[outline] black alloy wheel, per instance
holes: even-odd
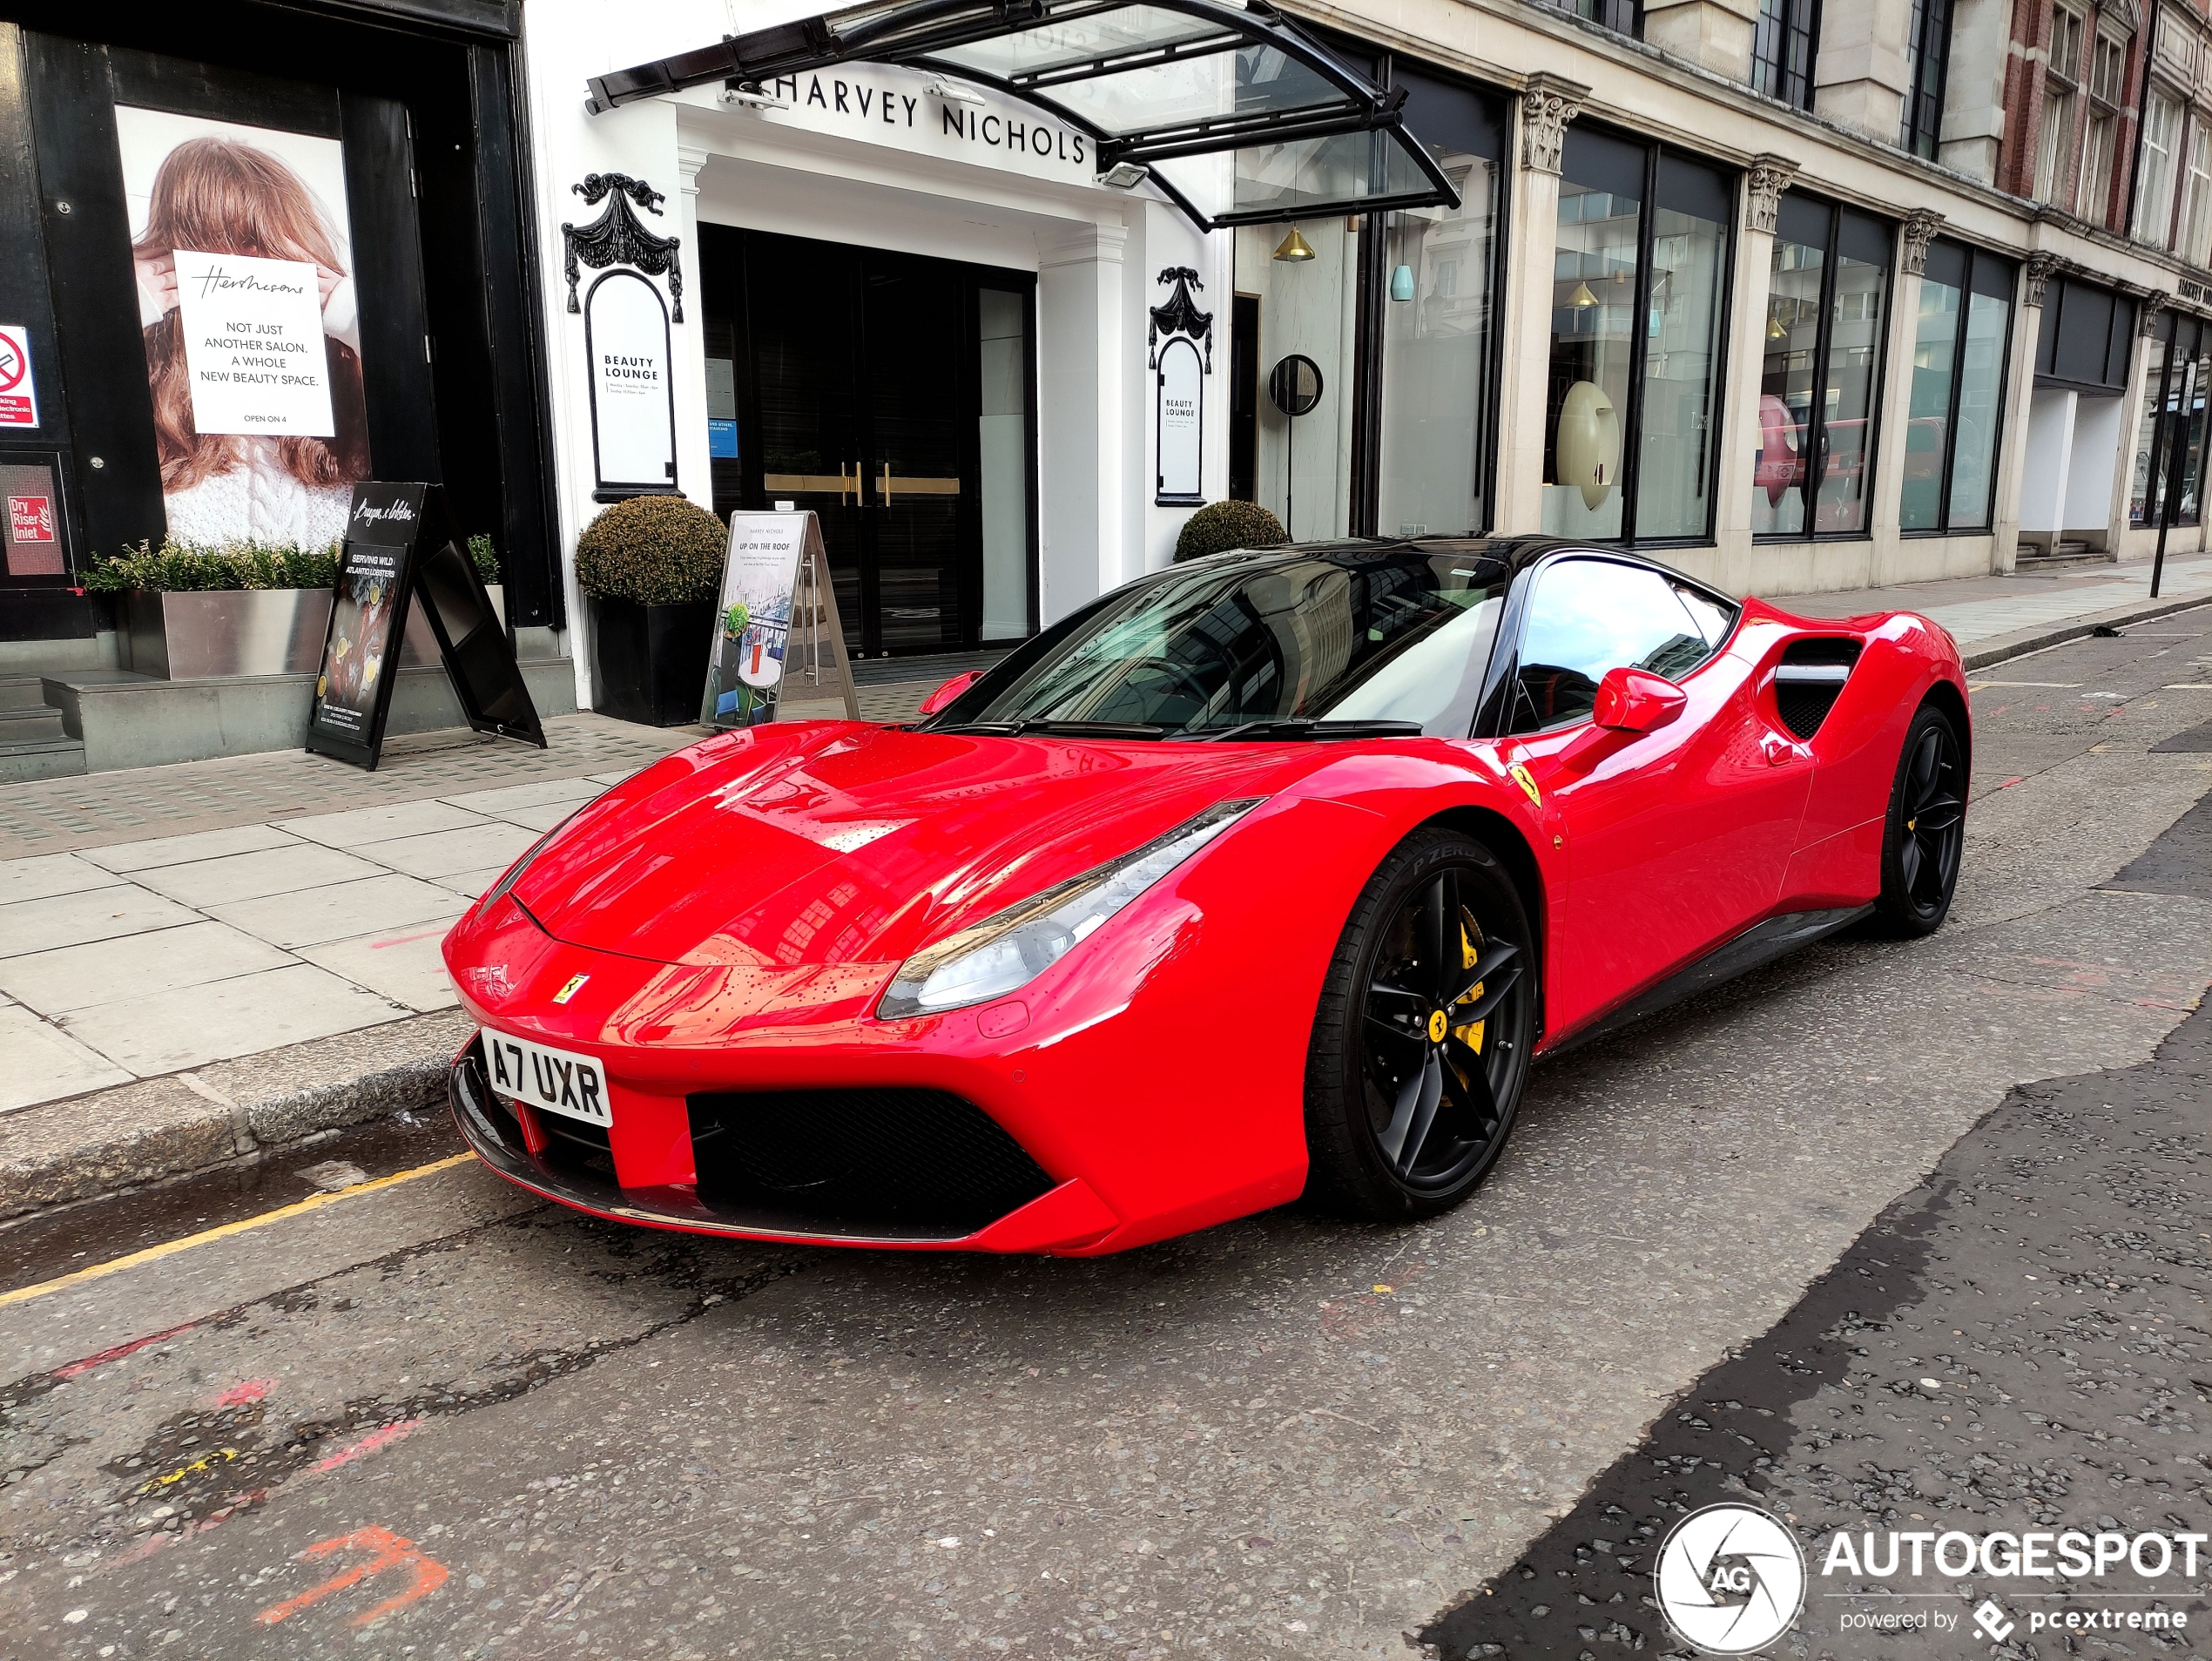
[[[1962,860],[1967,773],[1957,733],[1949,715],[1930,704],[1918,711],[1902,747],[1884,840],[1881,895],[1876,914],[1889,932],[1905,936],[1925,935],[1941,926],[1954,897]]]
[[[1523,906],[1506,872],[1480,844],[1456,833],[1428,830],[1407,839],[1371,880],[1340,941],[1318,1008],[1308,1072],[1306,1110],[1310,1163],[1306,1196],[1332,1211],[1372,1220],[1399,1220],[1435,1214],[1465,1200],[1495,1164],[1515,1117],[1534,1038],[1536,955]]]

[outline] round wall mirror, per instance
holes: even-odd
[[[1319,367],[1312,359],[1302,354],[1290,354],[1277,361],[1270,374],[1267,385],[1271,403],[1285,415],[1294,418],[1309,414],[1319,402],[1324,389],[1324,380]]]

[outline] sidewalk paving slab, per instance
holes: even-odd
[[[0,905],[75,894],[118,885],[124,880],[74,854],[65,853],[8,861],[0,867]]]
[[[130,883],[0,904],[0,958],[81,942],[145,932],[199,920],[192,910]]]
[[[290,845],[212,858],[142,868],[132,873],[132,882],[179,902],[203,909],[214,905],[284,895],[382,874],[381,867],[327,846],[294,841]]]
[[[0,960],[0,990],[42,1015],[51,1016],[89,1006],[219,982],[281,966],[291,961],[283,951],[218,922],[201,921],[140,935],[83,943]]]
[[[271,943],[291,950],[354,937],[365,930],[388,931],[435,919],[456,917],[467,908],[467,901],[449,890],[410,876],[392,873],[294,894],[271,896],[209,908],[207,914]]]
[[[192,987],[79,1009],[59,1018],[63,1030],[139,1077],[165,1074],[395,1020],[414,1012],[312,963],[297,962],[219,983],[219,992]]]

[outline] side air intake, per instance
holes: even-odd
[[[1849,678],[1863,648],[1858,641],[1844,638],[1824,638],[1796,641],[1786,646],[1774,678],[1774,689],[1780,721],[1800,740],[1811,740],[1821,727]]]

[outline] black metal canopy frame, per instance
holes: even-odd
[[[909,66],[992,87],[1039,106],[1092,138],[1101,179],[1127,189],[1148,176],[1204,230],[1404,206],[1458,206],[1457,192],[1427,150],[1401,125],[1402,90],[1385,90],[1261,0],[892,0],[784,24],[590,80],[591,113],[715,82],[757,94],[777,79],[860,62]]]

